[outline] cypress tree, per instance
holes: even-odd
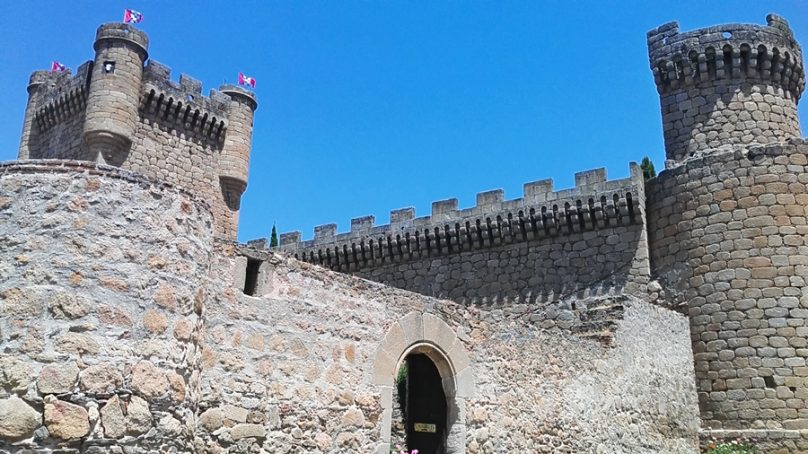
[[[647,180],[656,176],[656,174],[653,162],[648,158],[650,157],[646,156],[642,159],[640,166],[643,172],[644,179]]]
[[[270,243],[270,247],[275,247],[279,246],[278,237],[275,224],[273,222],[273,226],[271,232]]]

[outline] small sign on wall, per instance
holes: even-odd
[[[436,426],[435,424],[425,423],[416,423],[418,422],[414,423],[414,431],[417,432],[436,433]]]

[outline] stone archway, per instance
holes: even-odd
[[[446,449],[446,454],[456,454],[465,453],[465,400],[472,395],[474,387],[474,377],[467,351],[453,330],[439,317],[427,313],[411,312],[392,325],[388,330],[377,350],[373,366],[373,383],[380,387],[382,408],[381,437],[376,453],[389,453],[393,407],[393,389],[395,375],[404,358],[413,353],[424,354],[430,358],[439,372],[447,402],[447,411],[448,415]]]

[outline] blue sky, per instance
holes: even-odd
[[[626,177],[629,162],[649,155],[661,170],[664,156],[657,95],[648,66],[645,41],[646,30],[675,19],[684,30],[731,22],[764,24],[768,11],[786,16],[802,45],[808,45],[808,2],[722,1],[636,2],[598,1],[576,2],[502,1],[241,1],[237,2],[97,1],[49,2],[0,2],[0,25],[4,55],[0,81],[7,91],[0,101],[5,120],[0,123],[0,160],[15,159],[26,99],[27,78],[33,69],[47,69],[53,59],[74,68],[92,57],[93,32],[100,23],[120,20],[124,7],[141,11],[146,16],[140,27],[151,36],[150,56],[172,67],[175,80],[182,71],[202,80],[206,92],[225,81],[234,82],[238,70],[255,77],[260,106],[256,114],[250,180],[242,205],[240,241],[267,236],[274,221],[280,231],[300,230],[309,239],[315,225],[336,222],[340,231],[348,231],[351,218],[372,214],[380,225],[387,222],[389,210],[413,205],[418,215],[428,215],[433,201],[457,196],[462,207],[474,206],[476,192],[504,187],[508,199],[520,197],[523,182],[554,177],[556,188],[571,187],[575,171],[606,166],[610,178]],[[800,107],[803,119],[808,118],[804,101]]]

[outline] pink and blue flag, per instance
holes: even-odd
[[[133,24],[139,23],[143,20],[143,16],[140,12],[133,10],[129,9],[125,9],[123,21],[124,23]]]
[[[66,71],[66,66],[57,61],[53,61],[52,63],[51,70],[53,72],[62,72]]]
[[[256,80],[254,78],[246,76],[243,73],[239,72],[238,75],[238,84],[241,85],[248,85],[252,88],[254,89],[256,84]]]

